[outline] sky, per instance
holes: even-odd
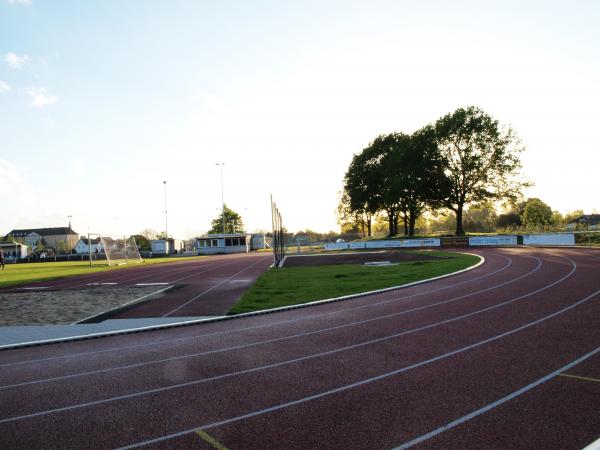
[[[67,226],[69,215],[77,233],[134,234],[146,228],[165,231],[165,186],[169,234],[181,239],[206,232],[221,209],[221,166],[225,204],[241,214],[248,232],[270,228],[270,194],[276,201],[288,230],[312,229],[322,231],[337,229],[335,210],[345,171],[353,157],[381,133],[411,132],[460,107],[475,105],[517,132],[527,150],[522,154],[523,175],[536,184],[524,192],[527,197],[538,197],[560,212],[583,209],[587,214],[600,207],[598,128],[600,116],[600,3],[593,1],[564,2],[544,1],[283,1],[174,1],[130,0],[86,2],[38,0],[0,0],[0,234],[19,228]]]

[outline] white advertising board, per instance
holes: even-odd
[[[440,239],[412,239],[400,240],[378,241],[372,241],[366,242],[366,248],[390,248],[413,247],[439,247],[441,244]]]
[[[571,246],[575,245],[575,241],[574,234],[570,233],[556,233],[552,234],[548,234],[526,235],[523,236],[523,245],[546,245]]]
[[[479,237],[469,237],[469,246],[517,246],[517,236],[483,236]]]
[[[365,242],[352,242],[350,243],[349,244],[349,248],[352,249],[362,249],[366,248]]]
[[[347,249],[349,248],[349,244],[347,243],[328,243],[324,245],[325,250],[336,250]]]
[[[437,247],[441,246],[441,241],[437,238],[433,238],[431,239],[418,239],[406,240],[402,240],[402,247]]]

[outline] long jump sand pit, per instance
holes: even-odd
[[[151,294],[160,290],[157,286],[137,286],[135,287],[98,287],[86,289],[40,290],[18,290],[4,291],[0,293],[0,326],[60,324],[71,324]],[[157,294],[151,298],[156,298],[163,294]]]
[[[364,264],[368,262],[379,262],[388,261],[391,263],[434,260],[445,259],[444,257],[436,256],[422,252],[410,252],[395,250],[383,250],[368,252],[362,251],[352,252],[332,253],[308,255],[290,255],[286,258],[284,266],[291,267],[332,265],[349,264]]]

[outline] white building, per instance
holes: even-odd
[[[89,243],[91,240],[91,253],[94,254],[99,253],[103,253],[103,248],[100,236],[94,239],[88,240],[88,238],[81,237],[74,248],[76,254],[90,254],[90,247]]]
[[[250,235],[243,233],[234,233],[230,234],[210,234],[205,237],[196,238],[196,249],[199,254],[212,254],[235,253],[246,253],[250,251]]]
[[[17,259],[26,258],[29,254],[29,247],[23,244],[15,242],[0,242],[0,249],[4,252],[5,256],[5,260],[8,262]]]

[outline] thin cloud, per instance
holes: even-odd
[[[19,70],[23,68],[24,66],[28,64],[29,58],[28,54],[24,54],[20,56],[12,52],[10,52],[5,54],[4,60],[8,65],[11,68]]]
[[[8,3],[11,4],[29,5],[31,4],[31,0],[8,0]]]
[[[43,87],[33,87],[26,90],[25,91],[31,98],[29,105],[33,107],[42,108],[58,101],[58,97],[51,94]]]
[[[0,94],[6,93],[7,92],[11,89],[9,85],[0,80]]]

